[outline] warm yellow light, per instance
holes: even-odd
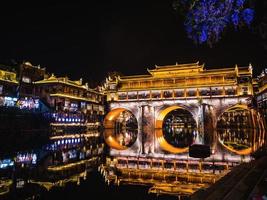
[[[112,148],[118,150],[125,150],[128,148],[124,146],[119,144],[119,143],[112,135],[112,133],[113,129],[105,129],[104,133],[104,137],[106,144],[107,144]]]
[[[119,116],[120,113],[126,110],[127,109],[121,108],[117,108],[109,112],[106,116],[104,120],[104,127],[107,128],[114,128],[114,123],[113,123],[115,119]]]
[[[160,145],[160,146],[162,149],[171,153],[184,153],[188,152],[189,148],[190,147],[181,148],[175,147],[169,144],[165,139],[163,135],[163,133],[162,129],[158,129],[154,132],[156,132],[156,137]]]
[[[163,121],[166,115],[170,112],[177,109],[184,109],[184,110],[186,109],[180,106],[174,105],[176,106],[172,106],[168,107],[160,112],[156,120],[156,124],[155,128],[157,128],[162,129],[163,125]]]
[[[248,154],[252,153],[252,148],[251,147],[241,150],[236,150],[230,147],[225,145],[220,139],[219,141],[223,147],[232,152],[239,155],[250,155]]]

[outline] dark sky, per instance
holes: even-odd
[[[154,64],[161,65],[201,61],[207,68],[222,67],[229,67],[235,64],[243,66],[251,62],[257,75],[267,65],[267,53],[263,46],[263,40],[258,34],[247,29],[240,31],[228,30],[223,37],[212,49],[206,45],[196,45],[187,37],[181,20],[172,7],[172,0],[165,0],[158,3],[151,1],[139,1],[104,3],[89,1],[89,5],[76,3],[54,4],[39,4],[29,5],[23,4],[1,5],[0,20],[1,27],[0,34],[0,62],[7,63],[13,60],[18,61],[27,60],[36,65],[40,64],[42,67],[46,67],[48,72],[53,72],[58,75],[67,75],[73,79],[83,78],[87,80],[96,81],[103,80],[108,71],[119,71],[126,75],[146,73],[146,68],[154,68]]]

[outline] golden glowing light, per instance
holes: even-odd
[[[114,120],[116,120],[116,119],[120,114],[122,112],[126,110],[127,109],[121,108],[117,108],[109,112],[106,116],[104,120],[104,126],[107,130],[107,128],[112,128],[110,129],[114,128]]]
[[[119,144],[119,143],[112,135],[113,129],[105,129],[104,133],[104,137],[106,144],[107,144],[112,148],[118,150],[125,150],[128,148],[124,146]]]
[[[184,153],[188,152],[189,148],[190,147],[181,148],[175,147],[169,144],[165,139],[163,135],[163,133],[162,129],[158,129],[154,132],[156,132],[156,137],[162,149],[171,153]]]
[[[256,122],[255,121],[255,113],[253,109],[249,109],[247,105],[242,104],[238,104],[233,106],[229,108],[228,108],[222,112],[222,113],[218,118],[218,119],[222,118],[223,114],[227,112],[231,112],[244,111],[248,111],[251,116],[251,118],[254,130],[253,133],[254,137],[256,136],[255,129],[258,126]],[[238,150],[238,149],[231,147],[231,145],[226,145],[224,141],[220,139],[218,139],[220,143],[223,147],[229,151],[230,151],[238,155],[248,155],[254,151],[252,150],[256,147],[254,146],[250,146],[252,147],[247,146],[247,148]],[[253,142],[253,145],[255,145],[255,142]],[[236,145],[238,145],[237,142]]]
[[[155,128],[157,128],[162,129],[163,125],[163,121],[166,115],[170,112],[177,109],[184,109],[184,110],[186,109],[180,106],[175,105],[173,106],[168,107],[160,112],[156,120],[156,123]]]
[[[239,155],[250,155],[248,154],[252,153],[252,147],[247,148],[242,150],[237,150],[226,145],[220,140],[219,139],[220,144],[225,148],[230,151]]]

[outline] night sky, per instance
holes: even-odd
[[[154,65],[165,65],[179,63],[196,62],[205,63],[206,68],[231,67],[235,65],[246,66],[251,62],[254,68],[255,75],[259,74],[263,68],[267,66],[267,53],[263,34],[259,35],[256,25],[253,31],[245,28],[241,31],[229,30],[225,32],[222,39],[212,48],[205,45],[197,45],[187,38],[182,21],[172,7],[172,0],[165,0],[158,3],[151,1],[137,1],[104,3],[89,1],[89,5],[75,3],[55,4],[25,4],[1,5],[0,20],[1,27],[0,34],[0,63],[20,62],[26,60],[35,65],[46,67],[47,71],[63,76],[67,75],[72,79],[78,79],[82,77],[91,83],[95,83],[104,79],[107,73],[111,71],[120,71],[123,75],[144,74],[147,68],[154,68]],[[258,4],[257,16],[255,24],[259,25],[264,16],[263,6]]]

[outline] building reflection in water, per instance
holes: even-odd
[[[229,110],[225,112],[220,117],[217,124],[217,133],[219,142],[228,150],[240,155],[247,155],[253,152],[263,145],[265,136],[265,131],[259,127],[255,125],[256,118],[253,116],[251,111],[245,110]]]
[[[193,118],[191,114],[187,111],[183,109],[178,109],[173,111],[172,111],[165,116],[163,123],[163,135],[166,141],[170,144],[176,147],[182,148],[190,146],[195,140],[197,136],[196,123]]]
[[[15,190],[22,190],[29,187],[29,184],[36,184],[49,190],[53,187],[63,186],[71,182],[79,184],[81,178],[85,179],[87,173],[95,168],[100,164],[104,149],[104,144],[100,136],[101,135],[99,131],[91,131],[84,134],[70,134],[51,137],[49,143],[37,149],[33,149],[28,151],[15,152],[15,158],[10,158],[0,159],[0,174],[1,180],[6,180],[0,183],[1,188],[5,188],[4,194],[9,192],[12,187],[12,196],[14,191]],[[34,194],[34,189],[31,189]],[[27,195],[25,190],[25,195]]]
[[[138,133],[137,126],[137,121],[133,114],[128,111],[122,111],[119,115],[114,122],[114,129],[112,129],[112,133],[111,134],[112,136],[119,144],[120,145],[124,147],[129,147],[133,145],[137,138]]]

